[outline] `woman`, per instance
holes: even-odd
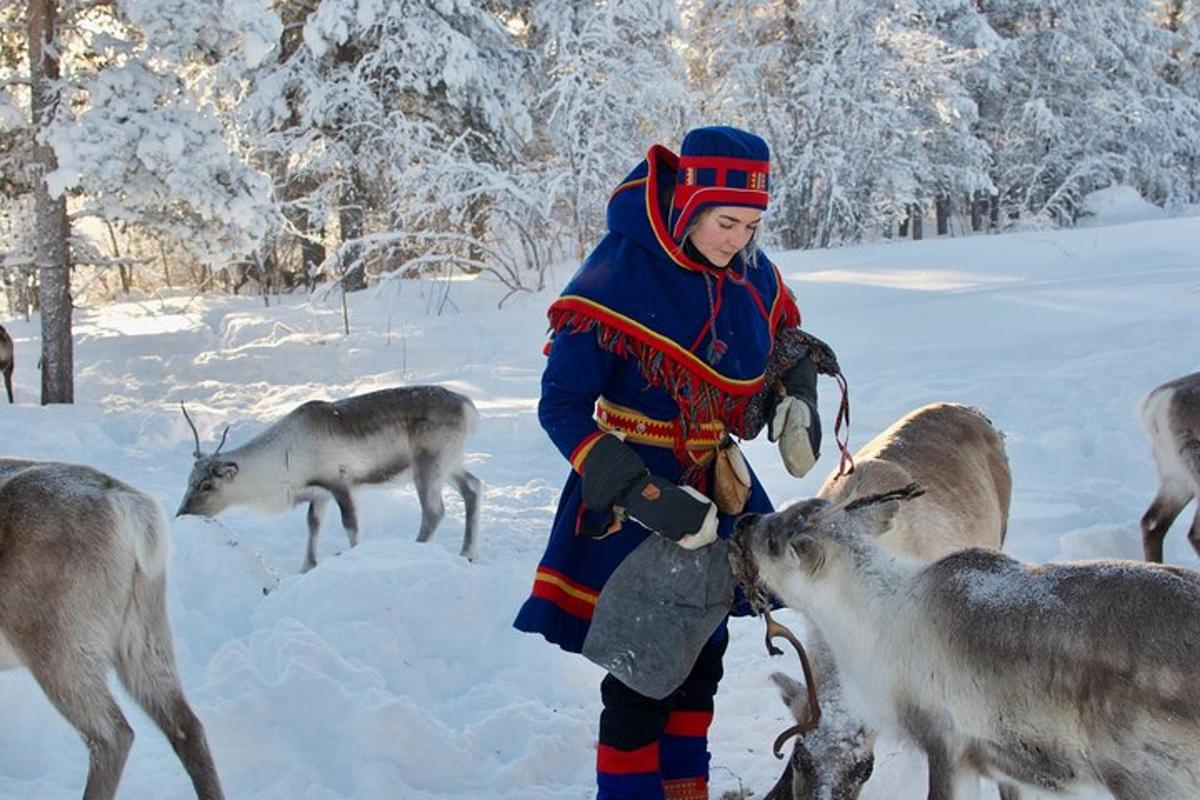
[[[693,550],[731,534],[736,513],[773,510],[753,472],[742,507],[717,508],[712,499],[717,446],[730,435],[754,435],[747,418],[754,401],[771,395],[772,440],[781,432],[780,447],[789,470],[800,476],[812,466],[819,448],[815,366],[805,357],[781,378],[785,392],[779,401],[763,375],[779,332],[798,327],[801,315],[777,270],[755,247],[756,234],[768,200],[769,150],[759,136],[727,126],[694,129],[685,137],[679,157],[657,144],[611,196],[607,214],[609,231],[548,311],[552,332],[539,407],[539,422],[572,465],[534,586],[514,625],[520,630],[539,633],[569,652],[581,651],[599,593],[620,562],[652,534]],[[610,674],[603,681],[597,769],[598,800],[707,798],[707,734],[728,637],[724,621],[706,642],[682,686],[660,701],[638,693]]]

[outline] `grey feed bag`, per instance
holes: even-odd
[[[735,584],[729,561],[729,542],[723,539],[693,552],[657,535],[651,535],[623,560],[602,588],[582,651],[584,656],[605,669],[631,689],[652,699],[664,699],[683,683],[695,663],[698,653],[732,608]]]

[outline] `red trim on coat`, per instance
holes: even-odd
[[[597,771],[603,773],[614,775],[620,774],[651,773],[659,771],[659,743],[656,741],[637,749],[630,751],[623,751],[607,745],[599,744],[597,751]]]
[[[668,358],[695,378],[727,394],[742,398],[754,395],[763,387],[763,376],[739,380],[725,377],[677,342],[638,323],[634,320],[587,298],[568,295],[560,298],[551,305],[549,311],[552,329],[558,330],[561,326],[558,316],[564,312],[572,312],[616,330],[633,338]]]
[[[566,613],[589,622],[594,614],[598,593],[591,589],[568,578],[558,571],[542,566],[537,569],[531,595],[552,603]]]
[[[568,459],[575,471],[582,474],[582,465],[594,444],[601,436],[605,435],[605,431],[596,431],[583,439],[572,451]]]
[[[697,737],[705,737],[713,719],[713,712],[707,711],[685,711],[677,710],[670,713],[664,730],[665,734],[676,736]]]

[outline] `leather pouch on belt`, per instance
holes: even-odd
[[[736,442],[730,436],[725,436],[718,448],[715,456],[714,473],[714,486],[713,499],[720,511],[726,514],[740,514],[744,508],[751,492],[751,475],[746,462]]]

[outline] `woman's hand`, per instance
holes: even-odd
[[[715,540],[717,527],[717,508],[710,499],[690,486],[681,487],[661,477],[650,474],[641,458],[615,434],[605,434],[596,441],[582,464],[582,495],[585,507],[593,511],[614,511],[618,519],[624,516],[633,519],[646,528],[689,549],[699,548]]]

